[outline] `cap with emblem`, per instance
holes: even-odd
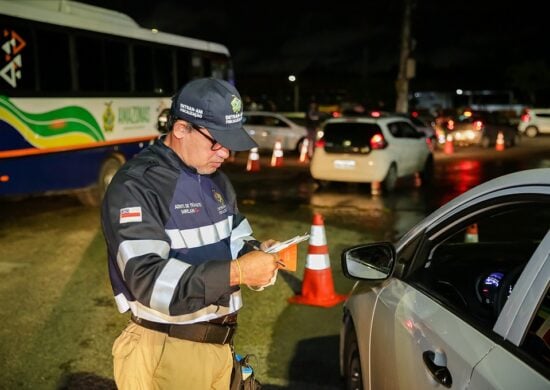
[[[242,151],[257,147],[256,143],[248,134],[242,125],[243,112],[242,101],[239,93],[234,86],[224,80],[212,78],[202,78],[191,81],[187,84],[174,96],[171,109],[171,114],[176,117],[199,126],[207,128],[213,138],[226,148],[236,151]]]

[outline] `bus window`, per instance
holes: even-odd
[[[155,84],[154,91],[157,94],[165,94],[174,90],[173,72],[172,50],[165,48],[154,48],[154,80]]]
[[[77,62],[78,88],[81,91],[105,91],[105,70],[106,66],[104,56],[103,41],[95,37],[83,36],[76,36],[75,40],[76,58]]]
[[[130,76],[131,78],[129,56],[129,49],[128,45],[117,41],[105,40],[105,56],[107,64],[106,85],[108,91],[119,92],[129,92],[131,89]]]
[[[194,52],[192,55],[191,60],[191,64],[192,68],[191,77],[194,78],[198,78],[202,77],[206,74],[208,74],[203,67],[203,59],[200,53]]]
[[[177,78],[177,86],[185,85],[190,79],[190,74],[191,56],[189,50],[184,50],[178,49],[176,56]]]
[[[40,60],[37,64],[39,72],[39,89],[43,91],[61,91],[66,92],[72,90],[72,84],[69,48],[69,34],[61,32],[37,29],[36,33],[37,51]]]
[[[145,92],[150,93],[154,91],[153,70],[153,61],[152,48],[147,46],[139,45],[135,45],[133,49],[135,74],[135,86],[136,92]]]

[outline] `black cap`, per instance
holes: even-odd
[[[191,81],[187,84],[174,96],[170,113],[175,117],[208,129],[212,136],[223,146],[233,151],[244,151],[258,146],[242,126],[242,119],[243,107],[240,95],[234,86],[224,80],[212,78],[202,78]]]

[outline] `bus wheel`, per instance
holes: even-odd
[[[104,161],[100,170],[98,185],[99,200],[102,200],[107,188],[118,169],[122,166],[124,162],[122,158],[110,157]]]
[[[87,189],[76,192],[77,197],[81,203],[87,206],[91,206],[96,207],[100,205],[108,185],[117,171],[122,165],[124,161],[123,158],[109,157],[103,163],[99,172],[97,185]]]

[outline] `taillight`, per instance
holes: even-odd
[[[334,118],[338,118],[342,116],[340,112],[336,111],[332,112],[332,117]]]
[[[427,143],[428,148],[430,151],[434,151],[435,147],[434,143],[432,139],[428,137],[425,138],[426,145]]]
[[[530,120],[530,115],[527,113],[525,113],[521,115],[520,120],[523,122],[529,122]]]
[[[377,118],[381,116],[381,113],[378,111],[372,111],[371,114],[372,117]]]
[[[454,121],[452,120],[450,120],[448,121],[446,126],[448,130],[453,130],[454,128]]]
[[[473,126],[474,124],[474,129],[477,130],[481,130],[483,126],[483,122],[479,120],[475,120]]]
[[[322,138],[318,140],[315,143],[315,148],[323,148],[325,147],[325,143],[326,143],[324,139]]]
[[[387,144],[382,134],[378,133],[374,135],[371,137],[370,142],[371,149],[375,150],[380,149],[384,149],[387,145]]]

